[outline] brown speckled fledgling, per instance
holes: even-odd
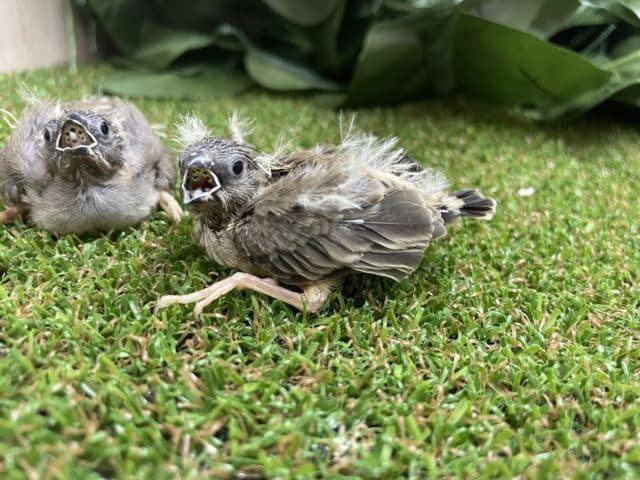
[[[495,211],[495,202],[472,190],[446,193],[447,181],[442,175],[421,167],[398,148],[395,139],[381,141],[370,135],[347,133],[340,144],[285,155],[282,151],[267,155],[256,152],[246,141],[237,119],[231,119],[232,139],[210,136],[205,127],[196,118],[189,118],[179,128],[185,148],[180,157],[183,199],[195,214],[195,235],[208,254],[219,264],[241,271],[205,289],[188,295],[160,297],[157,309],[171,304],[198,302],[194,310],[197,317],[206,305],[233,289],[253,289],[308,311],[319,310],[337,281],[349,273],[360,272],[383,276],[398,280],[411,274],[418,266],[429,242],[446,234],[446,224],[461,216],[490,219]],[[287,287],[299,288],[300,293]]]
[[[172,155],[152,130],[141,112],[132,104],[116,98],[94,98],[66,103],[51,101],[38,102],[24,112],[0,153],[0,197],[8,207],[0,216],[0,221],[5,223],[20,215],[55,234],[80,234],[119,229],[138,224],[158,206],[164,209],[173,221],[179,221],[183,212],[171,193],[175,183],[176,169]]]

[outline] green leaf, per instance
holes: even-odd
[[[312,90],[337,91],[343,89],[341,85],[321,77],[310,69],[256,48],[250,48],[245,57],[245,67],[248,73],[255,82],[264,87],[279,91]]]
[[[606,69],[614,74],[614,88],[625,87],[637,82],[640,82],[640,50],[635,50],[629,54],[614,60],[603,66]]]
[[[358,22],[352,22],[349,29],[349,34],[355,34],[346,36],[347,42],[344,42],[345,38],[340,38],[339,36],[346,9],[346,0],[340,0],[336,3],[336,7],[331,16],[324,22],[308,31],[313,43],[312,45],[315,51],[315,58],[317,65],[320,70],[338,73],[344,68],[345,61],[352,61],[357,54],[357,50],[360,46],[365,31],[360,31]],[[342,44],[339,40],[343,40]]]
[[[640,84],[636,84],[626,88],[620,91],[612,97],[612,100],[636,107],[640,107]]]
[[[142,28],[142,34],[144,41],[139,48],[132,52],[135,59],[149,67],[155,69],[162,69],[166,68],[180,56],[189,51],[206,47],[212,45],[214,41],[214,37],[193,31],[171,29],[156,25],[145,24]]]
[[[171,72],[157,73],[150,73],[126,71],[117,71],[105,78],[101,86],[104,92],[127,97],[145,97],[167,99],[208,100],[236,95],[248,90],[253,84],[245,74],[236,70],[220,69],[195,76],[181,76]]]
[[[465,12],[518,30],[527,32],[544,39],[548,39],[560,31],[574,26],[597,25],[616,20],[616,17],[601,9],[588,5],[583,4],[580,0],[521,0],[517,2],[511,2],[503,0],[468,0],[465,4]]]
[[[397,102],[419,97],[429,93],[445,93],[453,88],[452,61],[455,20],[452,9],[436,13],[427,10],[402,17],[398,19],[375,23],[369,30],[355,68],[346,103],[350,105],[368,105]]]
[[[427,10],[427,9],[433,12],[442,11],[449,11],[451,8],[463,3],[464,0],[384,0],[383,2],[385,7],[398,12],[411,13]]]
[[[455,56],[455,68],[457,88],[461,91],[485,100],[510,105],[517,105],[538,109],[544,117],[557,117],[574,110],[581,111],[592,107],[603,99],[603,95],[612,76],[610,72],[594,65],[576,53],[546,42],[532,35],[469,15],[461,15],[458,22]]]
[[[506,25],[519,30],[528,31],[532,34],[531,28],[531,24],[538,14],[538,13],[547,0],[520,0],[517,2],[506,2],[503,0],[478,0],[465,2],[466,12],[500,24]]]
[[[637,0],[580,0],[580,3],[586,6],[595,8],[607,12],[607,13],[636,26],[640,26],[640,2]]]
[[[303,26],[310,26],[318,24],[327,19],[336,8],[341,0],[307,0],[303,1],[297,0],[262,0],[266,5],[279,15],[296,24]]]
[[[640,51],[636,50],[613,61],[596,66],[581,55],[553,45],[524,33],[480,19],[465,15],[460,18],[456,54],[456,78],[460,90],[486,100],[536,109],[535,117],[551,119],[586,111],[614,95],[617,100],[635,104],[636,85],[640,82]],[[475,40],[473,56],[463,47],[471,38]],[[509,50],[504,49],[504,45],[509,45]]]
[[[535,17],[531,20],[528,31],[542,38],[548,39],[560,31],[567,28],[573,22],[586,22],[588,17],[580,6],[578,0],[545,0],[538,10]]]
[[[253,81],[266,88],[279,91],[314,91],[317,103],[359,106],[395,103],[458,90],[480,99],[527,108],[539,118],[555,118],[584,111],[609,98],[636,103],[640,74],[634,54],[640,46],[640,0],[356,0],[300,1],[288,0],[199,0],[184,6],[177,0],[74,0],[76,5],[90,12],[116,47],[114,62],[136,71],[163,71],[163,75],[137,74],[128,78],[121,74],[106,81],[105,88],[125,92],[164,97],[208,98],[246,89],[252,82],[234,69],[240,61]]]
[[[154,7],[153,11],[157,18],[156,23],[182,29],[186,29],[204,32],[209,31],[213,25],[215,25],[220,18],[224,18],[233,7],[237,7],[239,0],[232,2],[222,2],[214,0],[190,0],[186,4],[184,0],[151,0]],[[142,1],[140,0],[128,0],[131,1]]]
[[[640,50],[640,34],[636,34],[628,37],[616,44],[614,48],[611,50],[610,55],[613,58],[617,58],[625,56],[634,52]]]
[[[96,0],[85,0],[86,6],[95,16],[102,27],[119,49],[123,51],[131,50],[137,48],[140,41],[140,26],[147,18],[151,17],[152,11],[147,2],[124,0],[112,0],[108,1]]]

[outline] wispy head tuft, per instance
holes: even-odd
[[[200,141],[206,137],[211,136],[211,132],[209,130],[199,118],[191,114],[181,116],[180,120],[175,124],[176,134],[173,139],[182,149],[186,149],[189,146]]]
[[[251,120],[241,119],[238,113],[234,111],[229,118],[229,128],[233,139],[238,143],[244,144],[248,144],[246,137],[251,134],[253,121]]]
[[[284,132],[282,132],[277,139],[273,152],[269,153],[263,152],[256,156],[255,160],[263,171],[270,175],[273,170],[282,167],[282,162],[291,148],[291,142],[285,139]]]

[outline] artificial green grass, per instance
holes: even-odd
[[[477,186],[500,202],[497,217],[490,223],[461,222],[450,229],[450,236],[430,246],[417,273],[400,283],[364,276],[352,276],[319,315],[302,314],[277,301],[250,292],[232,292],[209,308],[200,321],[192,319],[190,307],[172,307],[154,315],[151,305],[158,294],[189,292],[230,273],[214,265],[190,239],[190,219],[175,227],[159,212],[138,228],[95,238],[54,237],[38,228],[22,224],[0,227],[0,475],[4,478],[203,478],[417,478],[456,477],[477,478],[636,477],[640,468],[640,325],[638,276],[640,249],[638,238],[640,153],[637,128],[618,119],[589,116],[565,125],[539,126],[490,107],[450,100],[359,112],[358,126],[381,135],[397,134],[412,157],[446,172],[456,187]],[[338,115],[302,100],[258,93],[209,103],[137,102],[151,122],[170,124],[183,112],[194,111],[219,133],[232,109],[256,118],[253,139],[260,148],[271,148],[281,130],[300,148],[338,139]],[[104,70],[99,68],[70,75],[64,69],[0,77],[1,107],[19,112],[23,104],[14,91],[24,81],[39,93],[68,99],[89,92]],[[518,196],[519,189],[535,187],[533,196]],[[0,139],[7,138],[8,128],[1,124]]]

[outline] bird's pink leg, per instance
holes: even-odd
[[[238,272],[230,277],[217,282],[206,288],[195,293],[179,296],[169,295],[160,297],[156,304],[156,310],[160,309],[173,304],[184,304],[197,302],[194,308],[194,316],[199,317],[205,307],[211,303],[232,290],[250,289],[270,296],[291,305],[300,310],[311,312],[317,311],[327,298],[331,290],[331,284],[321,284],[308,287],[301,293],[295,292],[278,285],[271,279],[265,279],[246,273]]]
[[[20,216],[21,212],[19,208],[15,207],[9,207],[0,212],[0,223],[4,224],[11,223],[16,219],[16,217]]]

